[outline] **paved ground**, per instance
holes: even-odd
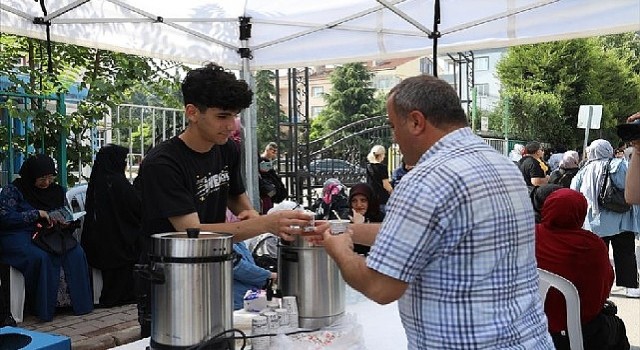
[[[18,327],[41,332],[52,333],[69,336],[72,341],[72,349],[77,350],[102,350],[129,343],[140,339],[140,328],[137,319],[137,310],[135,305],[127,305],[108,309],[95,309],[91,314],[76,316],[68,312],[58,312],[52,322],[39,322],[34,316],[27,316],[23,323],[18,324]]]

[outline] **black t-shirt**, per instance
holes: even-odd
[[[390,197],[389,193],[383,186],[383,180],[388,178],[388,171],[387,166],[381,163],[369,163],[367,166],[367,182],[372,188],[374,193],[378,198],[380,204],[385,205]]]
[[[200,153],[191,149],[177,136],[158,145],[150,151],[141,164],[139,175],[135,183],[136,188],[140,191],[142,199],[142,231],[145,236],[157,233],[171,232],[176,231],[167,218],[197,212],[201,223],[221,223],[225,221],[228,196],[236,196],[245,192],[240,170],[240,150],[231,140],[223,145],[216,145],[208,152]]]
[[[541,167],[538,160],[531,156],[524,156],[519,162],[519,166],[520,170],[523,175],[525,181],[528,186],[533,186],[530,178],[544,178],[546,177],[545,173]]]

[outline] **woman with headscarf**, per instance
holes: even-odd
[[[585,349],[628,349],[629,345],[626,335],[624,323],[616,316],[603,309],[609,295],[613,281],[613,271],[605,244],[600,238],[591,232],[581,228],[587,211],[587,201],[581,193],[568,189],[562,188],[550,194],[545,201],[542,208],[542,222],[536,225],[536,258],[538,267],[564,277],[575,286],[580,297],[580,312]],[[561,332],[567,330],[567,317],[564,297],[558,291],[550,290],[545,301],[545,310],[549,323],[549,329],[557,349],[568,349],[568,338]]]
[[[552,172],[549,178],[549,184],[557,184],[562,186],[566,188],[570,188],[571,182],[573,178],[579,170],[579,166],[580,158],[577,152],[571,150],[564,153],[557,169]]]
[[[571,188],[580,192],[586,197],[588,208],[584,228],[593,232],[602,238],[607,246],[611,243],[615,265],[616,281],[617,286],[626,287],[626,296],[631,297],[640,297],[637,266],[635,251],[635,234],[640,232],[640,210],[635,206],[627,212],[620,213],[601,208],[597,202],[605,174],[605,169],[610,159],[609,175],[614,185],[620,189],[624,189],[627,166],[625,159],[613,158],[613,148],[607,140],[598,139],[593,141],[587,149],[587,161],[572,180]]]
[[[38,223],[46,226],[52,224],[47,212],[65,206],[65,189],[54,182],[56,171],[53,159],[45,155],[36,155],[27,159],[19,171],[20,177],[4,188],[0,195],[0,261],[19,270],[24,276],[27,300],[36,316],[43,321],[53,320],[60,281],[60,267],[64,269],[66,279],[74,313],[78,315],[89,313],[93,310],[93,301],[86,258],[83,249],[78,245],[61,255],[46,252],[31,241]]]
[[[360,183],[351,187],[349,194],[349,203],[352,211],[351,220],[354,223],[378,223],[382,222],[384,218],[384,214],[380,209],[379,203],[373,193],[371,186],[366,183]],[[371,247],[364,245],[354,244],[354,251],[359,254],[367,255]]]
[[[386,150],[384,146],[380,145],[374,145],[367,157],[368,163],[366,167],[366,174],[367,182],[372,188],[380,204],[380,207],[383,212],[387,202],[393,189],[389,179],[389,174],[387,166],[383,162],[386,155]]]
[[[86,253],[90,266],[101,270],[103,286],[100,298],[100,306],[109,307],[135,302],[133,267],[137,260],[139,253],[137,242],[140,231],[141,203],[132,185],[125,176],[127,148],[113,144],[109,144],[102,147],[97,154],[92,170],[87,190],[86,209],[87,213],[84,220],[81,243]]]
[[[342,219],[347,220],[351,212],[344,186],[338,179],[330,178],[325,181],[323,185],[322,196],[313,204],[311,208],[315,213],[315,219],[322,220],[329,220]]]
[[[513,148],[510,152],[509,155],[509,159],[516,164],[518,164],[521,159],[522,159],[524,150],[525,150],[525,146],[521,144],[514,144]]]

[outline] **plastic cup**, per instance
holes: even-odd
[[[304,210],[304,213],[310,216],[310,221],[308,225],[303,228],[303,231],[306,232],[313,232],[315,228],[315,213],[312,211],[308,210]]]
[[[345,220],[341,220],[337,219],[339,220],[329,220],[330,226],[331,234],[336,235],[342,234],[342,233],[346,232],[347,229],[349,224],[349,221]]]

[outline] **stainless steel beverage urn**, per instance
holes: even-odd
[[[233,328],[233,313],[232,272],[233,256],[232,235],[224,233],[202,232],[190,229],[188,233],[184,232],[173,232],[152,235],[153,249],[150,258],[150,273],[152,277],[152,297],[151,338],[150,347],[155,350],[163,349],[184,349],[199,344],[222,332]],[[205,349],[235,349],[233,340],[225,340],[213,343]]]
[[[297,237],[295,241],[289,242],[281,240],[278,246],[278,265],[279,285],[282,296],[296,296],[298,302],[299,324],[301,328],[315,328],[327,326],[331,324],[344,314],[345,308],[345,283],[337,265],[327,254],[324,248],[312,246],[301,237]]]

